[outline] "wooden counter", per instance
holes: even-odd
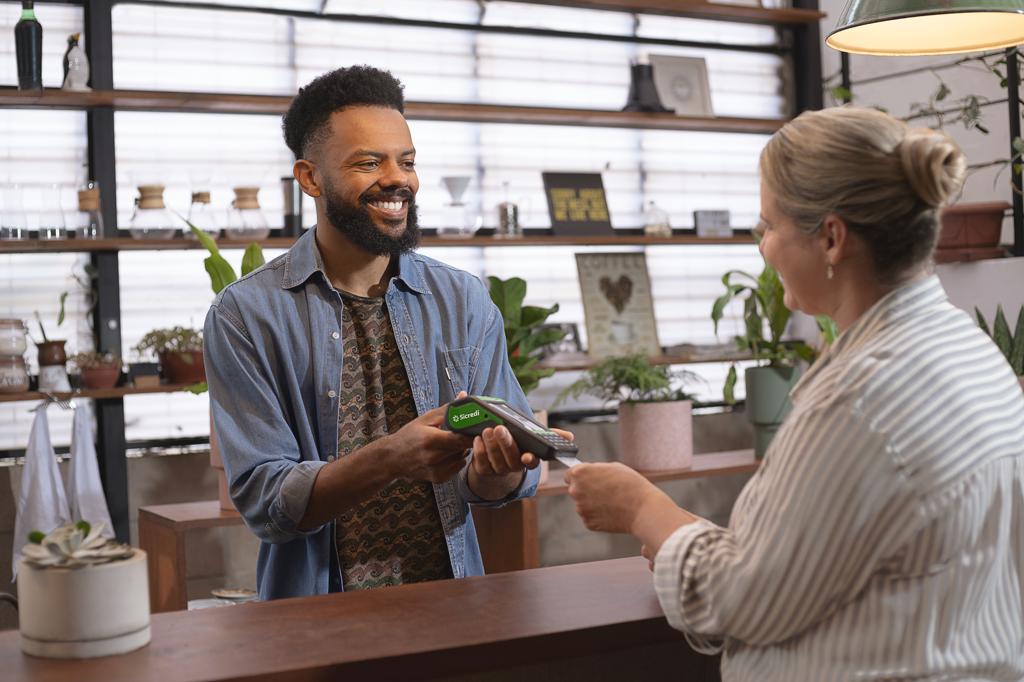
[[[152,643],[127,655],[76,661],[37,659],[21,653],[18,631],[0,632],[0,665],[4,680],[50,682],[193,682],[219,680],[424,680],[460,676],[464,679],[616,680],[717,680],[718,659],[698,655],[667,625],[656,599],[646,561],[638,557],[351,593],[247,604],[199,611],[156,614],[152,617]]]

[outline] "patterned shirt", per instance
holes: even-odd
[[[1024,395],[1005,358],[967,315],[950,304],[937,278],[932,275],[890,293],[863,315],[808,372],[792,393],[794,408],[776,436],[760,468],[737,499],[728,529],[703,521],[681,527],[662,545],[655,562],[655,588],[671,626],[684,631],[697,648],[716,648],[708,640],[722,640],[724,680],[1021,680],[1024,670]]]
[[[336,540],[344,587],[348,591],[448,578],[452,577],[449,556],[432,485],[424,481],[397,479],[369,499],[342,514],[336,521]],[[379,438],[398,430],[417,416],[406,371],[399,352],[383,298],[367,299],[342,292],[342,333],[344,352],[338,419],[338,453],[343,457]]]

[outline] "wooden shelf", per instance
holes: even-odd
[[[84,389],[69,393],[63,392],[56,392],[49,394],[59,399],[77,399],[81,398],[104,399],[121,398],[128,395],[157,394],[183,391],[192,384],[164,384],[154,387],[138,387],[130,386],[107,389]],[[35,392],[13,393],[0,393],[0,402],[37,401],[47,398],[46,394],[37,391]]]
[[[713,355],[704,355],[678,354],[651,356],[648,359],[651,365],[667,365],[748,361],[753,359],[751,355],[746,353],[736,352]],[[582,353],[560,354],[538,363],[537,369],[553,369],[557,372],[562,371],[581,371],[590,369],[604,360],[604,358],[597,358]]]
[[[688,117],[667,113],[652,113],[578,109],[433,102],[407,102],[405,114],[408,119],[448,121],[585,126],[769,134],[774,133],[786,122],[782,119],[737,118],[733,117]],[[41,91],[22,91],[9,87],[0,88],[0,106],[23,108],[89,109],[99,107],[112,107],[120,110],[258,114],[279,115],[285,113],[292,96],[120,90],[98,90],[87,92],[73,92],[56,89],[45,89]]]
[[[748,234],[725,238],[702,238],[690,235],[667,237],[648,237],[640,235],[582,236],[561,236],[537,235],[514,239],[498,239],[491,237],[450,238],[433,236],[424,236],[419,244],[428,247],[471,247],[476,248],[530,246],[614,246],[637,245],[653,246],[664,245],[714,245],[753,244],[752,239]],[[182,238],[154,240],[123,238],[110,239],[20,240],[0,241],[0,254],[74,252],[185,250],[204,248],[198,242]],[[294,239],[289,237],[258,240],[264,248],[287,249],[294,243]],[[251,242],[243,240],[217,240],[220,249],[241,249],[247,247]]]
[[[696,1],[666,0],[520,0],[528,3],[636,13],[654,14],[699,19],[778,25],[814,23],[828,15],[820,11],[794,8],[770,8]]]
[[[694,455],[692,466],[688,468],[656,471],[640,471],[644,477],[653,482],[671,481],[714,476],[729,475],[755,472],[760,463],[755,457],[752,449],[747,449]],[[537,497],[567,494],[568,487],[563,480],[566,469],[551,467],[548,480],[537,488]]]

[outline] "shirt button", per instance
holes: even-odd
[[[329,398],[333,398],[332,399],[336,397],[336,391],[333,390],[329,390],[328,393]]]
[[[336,340],[340,338],[340,334],[336,331],[334,331],[333,333],[332,331],[331,337]]]
[[[411,339],[409,335],[406,334],[402,336],[403,340],[403,341],[405,344],[409,344]]]

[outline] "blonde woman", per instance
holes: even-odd
[[[634,471],[618,464],[585,464],[568,473],[569,490],[587,527],[597,531],[634,533],[651,561],[656,591],[669,622],[702,651],[723,651],[722,672],[725,680],[1021,680],[1024,670],[1024,395],[1002,355],[966,314],[952,306],[930,266],[940,207],[958,191],[966,171],[963,153],[942,133],[913,129],[875,110],[844,108],[802,114],[775,134],[761,154],[761,253],[783,278],[787,307],[833,317],[842,334],[792,391],[793,408],[757,472],[737,499],[728,528],[692,516]]]

